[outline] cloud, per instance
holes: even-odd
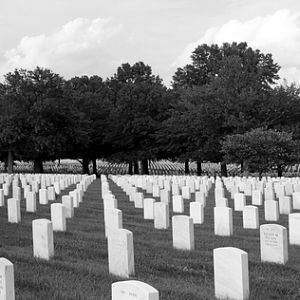
[[[77,18],[61,27],[59,30],[49,35],[41,35],[22,38],[16,47],[6,51],[3,58],[0,61],[0,74],[2,75],[14,70],[16,68],[23,68],[32,69],[37,66],[46,67],[68,78],[72,76],[86,74],[97,74],[101,76],[111,76],[113,68],[117,67],[113,65],[114,57],[116,54],[115,47],[120,49],[121,45],[130,47],[126,37],[123,33],[123,26],[119,24],[114,24],[111,19],[102,19],[98,18],[93,20],[82,18]]]
[[[193,50],[199,45],[205,43],[210,44],[214,43],[219,45],[225,42],[247,42],[252,48],[259,49],[264,53],[272,53],[274,61],[278,63],[281,67],[280,74],[281,78],[286,78],[289,82],[294,81],[300,84],[300,12],[292,12],[289,10],[285,9],[277,11],[273,15],[262,16],[243,22],[236,20],[232,20],[219,27],[213,27],[208,29],[205,33],[198,41],[191,43],[186,47],[181,55],[176,58],[171,67],[175,69],[176,67],[183,66],[190,62],[190,56]]]

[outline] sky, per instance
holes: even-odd
[[[151,66],[154,74],[160,76],[166,85],[170,85],[174,73],[178,67],[182,67],[190,62],[190,55],[197,45],[228,42],[247,42],[250,47],[272,54],[274,59],[281,67],[279,75],[288,81],[300,84],[300,0],[294,0],[141,0],[0,0],[0,82],[4,79],[3,75],[17,68],[33,69],[37,66],[48,68],[68,79],[75,76],[88,75],[97,75],[105,79],[112,76],[120,65],[127,62],[131,64],[141,61]]]

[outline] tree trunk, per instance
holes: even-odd
[[[7,164],[7,171],[9,174],[13,173],[13,153],[12,151],[8,151]]]
[[[35,158],[37,159],[34,159],[34,173],[41,173],[45,172],[43,170],[43,160],[39,158]]]
[[[221,164],[221,176],[223,177],[227,177],[228,176],[227,171],[227,167],[226,163],[222,161]]]
[[[189,160],[187,160],[184,162],[185,168],[185,172],[186,176],[188,174],[190,174],[189,165]]]
[[[280,163],[278,166],[277,164],[277,169],[278,177],[282,177],[283,173],[282,166]]]
[[[134,163],[134,174],[138,175],[139,173],[139,166],[138,161],[135,160]]]
[[[149,175],[148,161],[147,159],[143,159],[141,162],[141,168],[142,170],[141,169],[142,172],[140,173],[144,174]]]
[[[97,177],[97,163],[96,158],[93,158],[92,160],[93,170],[93,174],[96,174]]]
[[[241,160],[240,167],[241,176],[243,176],[244,170],[244,162],[242,161]]]
[[[89,174],[89,161],[91,161],[87,158],[83,158],[82,167],[83,174]]]
[[[128,173],[129,175],[133,175],[133,162],[131,161],[129,161],[128,166]]]
[[[259,171],[259,180],[263,179],[262,178],[262,176],[263,172],[261,171]]]
[[[202,162],[201,161],[197,161],[197,176],[201,176],[202,174]]]

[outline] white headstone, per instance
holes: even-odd
[[[281,225],[275,224],[265,224],[260,226],[260,240],[261,256],[261,260],[265,262],[271,262],[281,264],[285,264],[288,260],[288,252],[287,233],[287,229]]]
[[[114,230],[122,229],[123,227],[122,211],[118,209],[109,209],[105,210],[105,235],[107,238],[110,233]]]
[[[125,281],[115,282],[112,285],[112,300],[159,300],[159,293],[156,289],[149,285],[143,282],[134,280],[129,280]]]
[[[248,260],[248,256],[247,252],[237,248],[231,247],[225,247],[223,248],[217,248],[213,250],[214,264],[214,277],[215,295],[217,299],[245,300],[249,298],[249,279]]]
[[[14,277],[14,267],[12,263],[7,259],[1,256],[0,261],[0,299],[3,300],[15,300],[15,296]]]
[[[20,200],[12,198],[11,198],[7,200],[8,222],[11,223],[19,223],[21,220]]]
[[[5,202],[4,191],[3,189],[0,189],[0,205],[1,207],[5,206]]]
[[[182,195],[183,199],[187,199],[189,200],[191,196],[190,187],[188,186],[183,186],[182,189]]]
[[[35,257],[43,259],[48,260],[54,256],[54,248],[53,233],[52,222],[46,219],[37,219],[32,221],[33,244],[33,253]]]
[[[32,213],[36,212],[37,208],[36,197],[36,193],[31,191],[29,191],[27,192],[26,203],[26,211],[29,212],[34,212]]]
[[[56,196],[55,189],[53,186],[51,186],[47,188],[48,192],[48,200],[50,201],[54,201],[56,200]]]
[[[48,203],[48,193],[47,189],[40,189],[39,192],[39,203],[42,205],[47,205]]]
[[[144,197],[143,193],[139,192],[135,194],[134,198],[135,208],[143,208]]]
[[[228,200],[227,198],[223,198],[219,197],[220,198],[216,198],[215,201],[215,206],[218,207],[228,207]]]
[[[183,213],[184,211],[184,204],[183,197],[179,195],[176,195],[172,197],[172,202],[173,212],[176,213]]]
[[[193,223],[196,224],[203,224],[204,220],[204,206],[199,202],[190,202],[190,217],[193,219]]]
[[[226,236],[231,236],[233,233],[233,228],[232,213],[232,209],[228,207],[214,207],[214,231],[215,235]]]
[[[65,209],[66,214],[66,218],[72,218],[74,216],[74,212],[73,201],[72,197],[65,195],[63,196],[62,197],[62,204],[65,206],[66,210]]]
[[[200,202],[205,208],[206,204],[206,195],[204,191],[200,190],[201,191],[196,191],[195,194],[195,200],[196,202]]]
[[[164,190],[160,190],[160,198],[161,200],[160,199],[161,202],[170,203],[170,191],[166,189],[162,189]]]
[[[120,230],[115,230],[110,233],[108,237],[108,255],[109,273],[120,277],[129,278],[130,275],[134,275],[135,272],[134,267],[134,258],[133,237],[132,232],[128,230],[124,229],[118,229]]]
[[[278,221],[279,219],[279,213],[278,202],[274,200],[268,200],[264,202],[264,203],[265,221]]]
[[[246,207],[246,198],[244,194],[242,193],[237,193],[235,194],[234,195],[234,210],[237,211],[243,211],[244,207],[245,205]]]
[[[182,215],[172,216],[172,229],[173,243],[173,247],[177,249],[188,250],[194,250],[195,246],[194,237],[194,227],[192,218],[191,217]]]
[[[300,213],[291,213],[293,214],[289,214],[289,240],[290,244],[295,245],[300,245]]]
[[[154,207],[155,199],[151,198],[145,198],[144,201],[144,219],[153,220],[154,218]]]
[[[290,214],[292,211],[292,201],[290,196],[283,196],[279,198],[279,213],[282,214]]]
[[[51,205],[51,219],[53,227],[53,231],[66,231],[66,209],[64,205],[60,203],[54,203],[52,204]]]
[[[157,202],[155,203],[154,204],[154,228],[159,229],[168,229],[169,227],[169,207],[168,203],[162,202]]]
[[[293,209],[300,209],[300,192],[295,192],[292,194],[293,200]]]
[[[243,228],[248,229],[258,229],[259,227],[259,212],[257,207],[256,206],[252,206],[248,205],[250,206],[245,206],[243,210]]]
[[[256,205],[259,206],[263,204],[262,192],[259,190],[253,190],[252,193],[252,205]]]

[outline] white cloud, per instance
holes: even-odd
[[[278,11],[271,15],[257,17],[251,20],[243,22],[236,20],[232,20],[219,27],[213,27],[207,30],[203,36],[197,41],[188,45],[183,52],[172,64],[172,68],[183,66],[190,62],[190,56],[193,50],[199,45],[204,43],[209,44],[221,44],[224,42],[247,42],[252,48],[259,49],[264,53],[272,53],[274,61],[278,63],[282,68],[279,73],[282,78],[285,78],[289,81],[295,81],[300,84],[300,12],[293,13],[289,10],[285,9]]]
[[[38,66],[50,68],[54,71],[68,78],[72,76],[86,74],[97,74],[101,76],[108,76],[112,75],[112,63],[115,55],[114,48],[120,49],[120,43],[126,48],[127,40],[123,32],[123,27],[119,24],[113,24],[113,21],[109,19],[102,19],[98,18],[93,20],[81,18],[77,18],[61,27],[58,31],[48,35],[41,35],[29,37],[23,37],[17,46],[5,52],[3,57],[0,61],[0,74],[2,75],[14,70],[16,68],[23,68],[32,69]]]

